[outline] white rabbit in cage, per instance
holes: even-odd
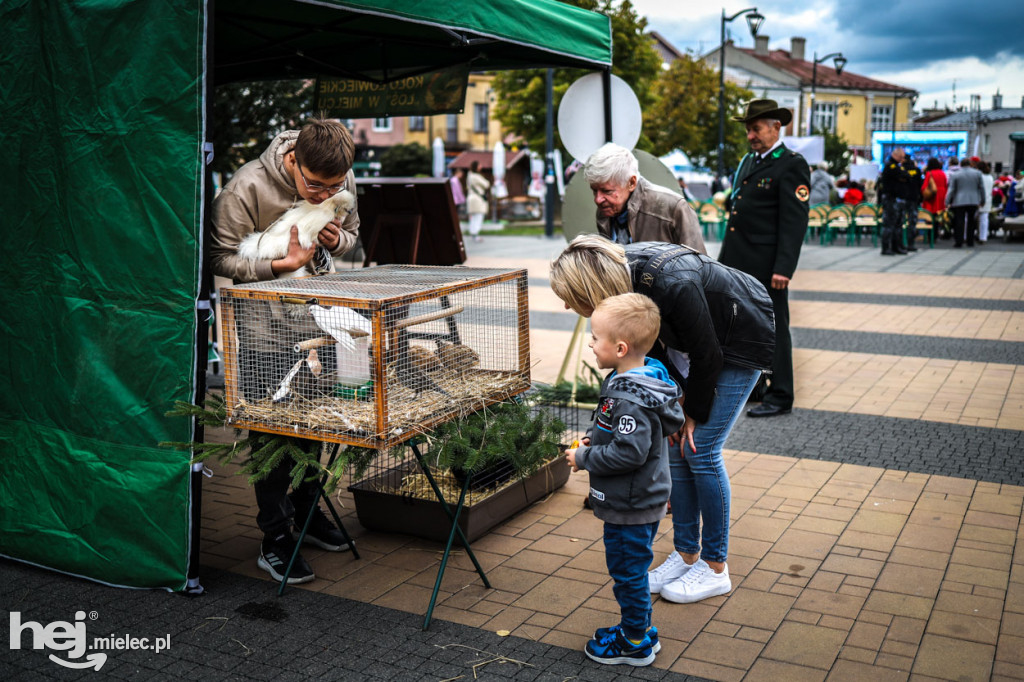
[[[299,244],[305,249],[316,243],[318,234],[328,222],[341,215],[352,213],[355,203],[355,197],[350,191],[343,190],[318,204],[314,204],[304,200],[293,206],[264,231],[248,235],[238,246],[238,253],[241,257],[255,260],[276,259],[285,257],[288,253],[291,226],[297,226]],[[295,271],[281,274],[276,279],[284,279],[302,277],[310,274],[305,266]]]

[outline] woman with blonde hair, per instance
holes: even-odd
[[[662,312],[659,338],[649,355],[662,361],[684,392],[685,425],[670,438],[670,459],[674,552],[648,575],[650,591],[672,602],[691,603],[732,591],[727,566],[730,488],[722,456],[723,445],[758,378],[772,364],[775,336],[772,302],[762,284],[752,277],[686,247],[657,242],[639,242],[624,247],[597,235],[582,235],[573,240],[551,265],[550,284],[567,308],[589,318],[598,303],[609,297],[634,291],[651,297]]]

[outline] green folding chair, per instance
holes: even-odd
[[[862,235],[869,234],[872,240],[872,246],[877,248],[879,228],[881,221],[881,208],[874,204],[865,202],[856,205],[853,210],[853,218],[856,229],[856,241],[859,246]]]
[[[821,239],[825,228],[827,213],[829,208],[829,204],[817,204],[810,207],[809,212],[808,227],[805,236],[805,243],[808,243],[813,237],[817,236]]]
[[[926,209],[920,207],[917,212],[915,228],[916,227],[918,234],[921,234],[929,244],[929,248],[934,248],[935,234],[935,215]]]
[[[706,239],[711,226],[715,227],[718,240],[722,240],[724,236],[726,218],[724,210],[712,201],[706,201],[701,204],[698,213],[698,218],[703,230]]]
[[[846,242],[848,246],[853,243],[852,236],[853,218],[849,207],[845,205],[839,205],[830,208],[826,218],[826,241],[830,244],[834,241],[837,233],[842,232],[846,235]]]

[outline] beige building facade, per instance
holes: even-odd
[[[497,99],[492,87],[494,75],[485,73],[470,73],[463,113],[426,116],[414,116],[368,119],[352,119],[350,123],[356,144],[373,149],[400,144],[418,143],[430,149],[435,138],[439,138],[444,142],[447,153],[452,156],[459,152],[472,149],[479,150],[492,149],[495,142],[502,140],[501,124],[493,117],[493,108]]]
[[[911,119],[913,106],[918,94],[915,90],[863,76],[844,68],[840,74],[829,59],[815,65],[817,58],[814,53],[807,54],[805,38],[791,37],[789,49],[769,49],[769,36],[756,36],[754,48],[737,47],[730,41],[725,44],[726,79],[753,90],[756,96],[772,98],[793,109],[794,119],[786,135],[803,135],[822,129],[842,135],[856,155],[870,158],[871,132],[907,126]],[[720,46],[702,57],[707,63],[717,70],[720,57]]]

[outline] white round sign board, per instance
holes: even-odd
[[[583,76],[571,84],[561,101],[557,116],[558,131],[562,142],[568,152],[576,159],[585,162],[593,152],[607,142],[605,135],[602,76],[599,72]],[[619,77],[611,75],[612,142],[632,150],[639,138],[642,127],[642,116],[639,101],[629,85]]]

